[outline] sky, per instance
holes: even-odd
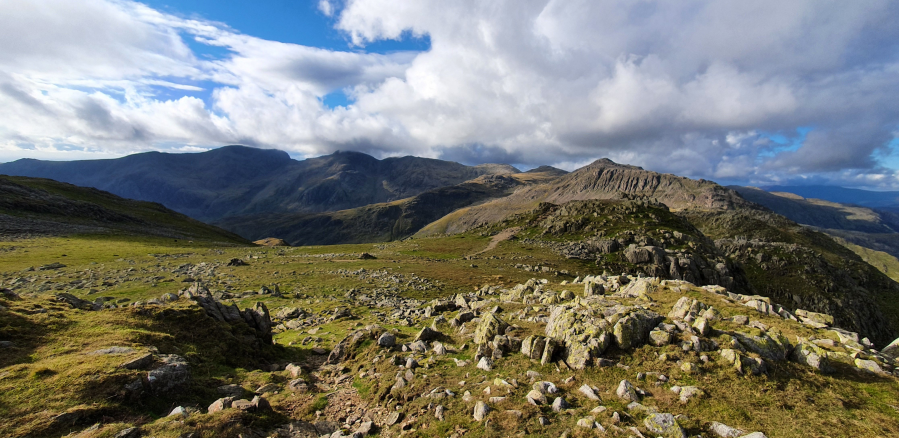
[[[807,0],[710,1],[592,0],[401,1],[391,0],[146,0],[5,0],[0,3],[0,162],[29,157],[54,160],[112,158],[145,151],[196,152],[231,144],[286,150],[297,160],[349,149],[380,157],[414,155],[477,164],[487,162],[511,163],[525,169],[545,164],[571,170],[603,157],[657,171],[729,183],[756,185],[825,184],[881,190],[899,190],[899,23],[899,2]]]

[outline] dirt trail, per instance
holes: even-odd
[[[512,227],[514,228],[509,228],[502,231],[493,237],[491,241],[486,248],[482,250],[472,254],[469,256],[474,256],[479,255],[488,251],[495,249],[499,242],[511,239],[515,234],[521,230],[521,227]]]

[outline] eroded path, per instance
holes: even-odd
[[[508,240],[512,238],[515,234],[521,230],[521,227],[512,227],[504,230],[494,236],[486,248],[482,250],[472,254],[469,256],[475,256],[489,251],[495,249],[500,242]]]

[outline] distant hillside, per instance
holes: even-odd
[[[155,152],[137,154],[117,159],[58,162],[24,159],[0,165],[0,174],[48,178],[82,186],[99,188],[127,198],[156,202],[200,220],[209,221],[229,216],[271,212],[313,213],[334,211],[407,198],[432,189],[455,185],[482,175],[518,173],[513,166],[496,164],[468,166],[453,162],[414,157],[389,158],[382,160],[358,152],[337,152],[330,155],[299,161],[291,159],[286,152],[238,146],[228,146],[202,153],[174,154]]]
[[[855,205],[843,204],[820,199],[807,199],[796,194],[783,192],[770,192],[754,187],[748,187],[730,186],[746,199],[764,206],[796,222],[821,228],[863,232],[868,233],[895,233],[899,228],[899,216],[891,213],[882,212]]]
[[[559,204],[571,201],[596,199],[605,200],[633,199],[642,197],[655,199],[673,210],[692,209],[707,209],[718,210],[741,206],[749,208],[758,208],[735,192],[710,181],[692,179],[647,171],[635,166],[618,164],[606,159],[601,159],[581,168],[543,183],[521,188],[509,196],[484,203],[446,217],[424,228],[419,234],[424,235],[439,233],[457,233],[482,225],[499,221],[510,215],[528,211],[541,202]]]
[[[899,191],[886,191],[882,192],[847,188],[832,186],[811,185],[809,186],[767,186],[762,188],[770,192],[783,192],[792,193],[805,198],[812,198],[819,199],[846,204],[850,204],[874,208],[884,208],[892,210],[899,209]]]
[[[428,224],[460,208],[484,201],[508,195],[513,188],[523,184],[512,175],[487,175],[458,185],[434,189],[406,199],[387,203],[379,203],[346,210],[308,214],[294,213],[248,215],[224,218],[215,224],[251,239],[256,239],[268,236],[278,236],[293,245],[313,245],[380,242],[400,239],[410,236]]]
[[[843,204],[817,199],[807,199],[795,194],[782,192],[768,192],[759,188],[731,186],[747,199],[764,206],[798,223],[810,226],[852,243],[872,250],[886,252],[899,258],[899,217],[896,213],[847,204]]]
[[[250,244],[245,239],[219,228],[208,225],[166,208],[160,204],[126,199],[97,189],[80,187],[47,179],[0,176],[0,238],[12,238],[49,235],[64,235],[90,233],[102,233],[140,235],[191,239],[233,244]]]

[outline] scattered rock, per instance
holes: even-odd
[[[579,392],[588,398],[595,401],[599,401],[600,397],[598,396],[593,388],[586,384],[584,384],[579,388]]]
[[[569,408],[570,404],[562,397],[556,397],[551,406],[553,411],[557,413]]]
[[[709,431],[716,436],[720,438],[738,438],[746,433],[743,430],[737,429],[718,422],[712,422],[709,426]]]
[[[478,401],[474,407],[473,416],[474,419],[479,422],[483,420],[489,412],[489,407],[482,401]]]
[[[485,344],[494,339],[495,336],[504,334],[509,325],[502,320],[494,313],[490,312],[482,316],[474,334],[474,342],[480,345]]]
[[[396,345],[396,336],[391,333],[385,331],[378,339],[378,345],[385,348],[391,348]]]
[[[541,392],[536,390],[531,390],[526,396],[527,401],[531,404],[539,406],[547,403],[547,399],[545,395]]]
[[[626,401],[637,402],[640,400],[635,387],[627,380],[622,380],[616,390],[616,395],[621,399]]]
[[[234,397],[224,397],[219,399],[214,402],[208,407],[207,412],[210,414],[224,410],[230,408],[234,400]]]
[[[686,435],[676,421],[673,415],[669,413],[654,413],[648,415],[644,420],[644,425],[649,431],[655,435],[659,435],[666,438],[686,438]]]
[[[238,258],[233,258],[228,262],[227,266],[247,266],[250,265],[246,262]]]

